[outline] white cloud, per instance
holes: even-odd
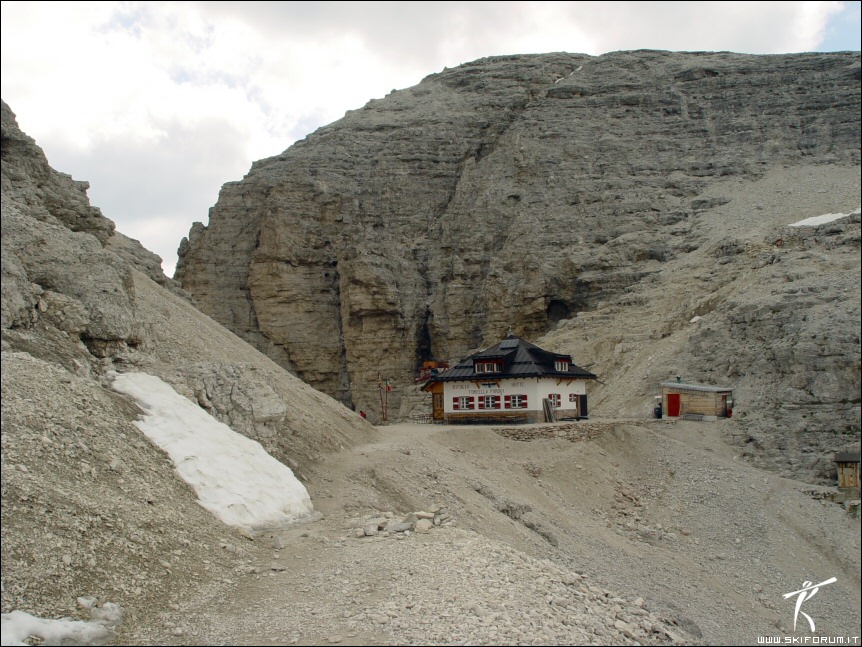
[[[829,17],[841,10],[842,2],[618,2],[614,3],[591,3],[605,5],[603,11],[590,12],[582,17],[581,23],[598,36],[598,46],[602,52],[633,49],[659,49],[675,51],[728,51],[759,54],[773,54],[814,50],[823,37],[823,31]],[[580,5],[589,3],[567,3]]]
[[[254,160],[280,153],[298,138],[393,90],[415,85],[427,75],[489,55],[562,51],[592,54],[624,49],[709,50],[770,53],[816,50],[827,34],[830,19],[852,3],[832,2],[318,2],[2,2],[2,97],[16,113],[22,130],[35,139],[56,169],[91,183],[90,198],[123,231],[163,257],[168,274],[172,273],[180,229],[187,233],[192,221],[206,221],[221,184],[241,178]]]

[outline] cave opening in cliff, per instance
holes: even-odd
[[[549,325],[553,326],[562,320],[570,318],[570,307],[564,302],[557,299],[552,299],[548,304],[546,311],[547,318]]]
[[[419,371],[425,362],[434,360],[432,348],[432,342],[429,324],[431,316],[430,308],[426,310],[419,323],[417,331],[415,371]]]

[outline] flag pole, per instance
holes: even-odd
[[[388,394],[390,390],[389,382],[388,377],[385,381],[384,398],[384,405],[383,416],[384,424],[388,424]]]

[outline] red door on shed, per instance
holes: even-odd
[[[667,398],[668,409],[667,414],[670,417],[678,417],[680,414],[680,394],[668,393]]]

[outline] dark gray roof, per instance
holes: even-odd
[[[860,463],[860,452],[854,452],[846,451],[844,452],[837,452],[834,457],[834,462],[853,462]]]
[[[555,353],[544,350],[529,342],[510,334],[506,339],[495,345],[469,356],[453,367],[430,379],[426,385],[437,382],[537,377],[547,376],[565,378],[596,379],[595,375],[575,365],[570,355]],[[502,371],[495,373],[477,373],[474,369],[475,360],[502,360]],[[569,371],[558,371],[555,366],[556,361],[565,361],[569,363]]]

